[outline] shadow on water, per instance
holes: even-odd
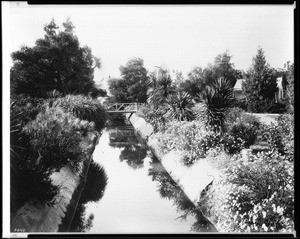
[[[177,218],[185,221],[188,215],[193,215],[197,221],[191,226],[191,231],[200,232],[217,232],[216,228],[204,217],[202,213],[189,199],[186,195],[168,173],[163,166],[154,155],[151,155],[152,162],[150,162],[151,166],[148,171],[148,175],[152,177],[152,181],[158,182],[158,192],[162,198],[165,198],[173,201],[173,203],[176,207],[178,213],[183,212],[183,214]]]
[[[119,122],[119,124],[108,128],[109,136],[109,145],[112,147],[122,148],[122,150],[119,157],[120,161],[124,161],[133,169],[138,169],[143,168],[144,164],[144,160],[147,155],[147,149],[144,143],[139,140],[138,139],[134,129],[132,125],[125,122]]]
[[[147,154],[147,149],[144,147],[140,145],[136,145],[132,144],[134,145],[127,146],[122,150],[119,159],[120,157],[120,161],[126,161],[126,162],[132,169],[136,169],[143,168],[144,164],[144,159],[146,158]]]
[[[94,216],[93,214],[90,214],[86,220],[85,213],[85,204],[89,202],[97,202],[103,197],[106,186],[108,180],[107,176],[103,167],[93,161],[92,161],[90,165],[87,180],[76,210],[70,229],[70,232],[86,232],[92,227],[92,223]]]

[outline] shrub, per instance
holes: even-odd
[[[148,105],[143,105],[139,106],[138,116],[139,116],[145,119],[145,121],[153,126],[155,132],[164,131],[166,123],[170,120],[169,119],[165,117],[168,109],[169,108],[165,105],[161,105],[161,106],[157,108],[153,108],[152,106]]]
[[[253,126],[258,129],[261,125],[260,121],[256,116],[243,112],[241,116],[241,121],[249,124]]]
[[[163,151],[167,152],[171,150],[179,150],[184,153],[183,162],[186,166],[192,164],[195,160],[206,156],[207,152],[211,149],[215,149],[219,151],[224,150],[230,154],[240,151],[243,145],[243,141],[227,134],[215,133],[211,128],[207,127],[202,123],[195,121],[190,122],[171,122],[167,124],[166,129],[163,133],[156,134],[158,138],[161,143]]]
[[[54,108],[55,107],[61,107],[65,112],[69,112],[71,113],[76,117],[82,120],[93,121],[95,124],[96,129],[99,130],[103,128],[105,124],[108,117],[106,110],[104,108],[99,101],[92,99],[92,98],[80,95],[68,95],[66,96],[61,98],[57,98],[53,103]]]
[[[237,107],[234,107],[229,110],[227,115],[226,116],[225,120],[225,124],[227,128],[232,124],[239,120],[240,119],[242,114],[244,111],[241,109]]]
[[[230,131],[230,135],[237,137],[244,140],[244,147],[248,148],[255,143],[255,142],[257,138],[257,130],[249,124],[237,123],[232,126]]]
[[[258,118],[252,115],[247,114],[242,110],[238,108],[232,108],[226,118],[225,123],[226,129],[229,135],[233,136],[234,137],[242,139],[244,142],[244,147],[248,148],[255,143],[256,140],[259,133],[260,123]]]
[[[282,132],[282,142],[284,146],[284,155],[286,155],[288,159],[288,160],[292,161],[294,157],[294,115],[292,114],[285,114],[287,115],[282,115],[280,116],[276,119],[278,126],[280,132]]]
[[[44,100],[21,95],[16,95],[12,96],[11,111],[11,198],[11,211],[16,210],[27,201],[34,198],[44,203],[53,203],[52,200],[58,191],[58,187],[53,185],[50,176],[54,171],[58,171],[62,167],[70,161],[77,170],[84,155],[84,150],[81,146],[82,137],[90,131],[94,130],[94,123],[78,119],[72,114],[64,111],[58,107],[53,107],[49,108],[49,104],[53,106],[53,101],[60,101],[59,94],[52,92],[52,99]],[[77,103],[74,100],[73,104]]]
[[[232,161],[225,167],[224,171],[223,178],[210,189],[205,197],[200,202],[203,211],[216,223],[219,230],[229,232],[264,232],[293,231],[294,209],[294,192],[293,165],[282,156],[275,152],[267,152],[269,153],[253,156],[248,160],[242,160]]]
[[[231,155],[237,153],[239,153],[242,149],[243,148],[245,143],[243,139],[238,136],[235,135],[235,136],[228,134],[222,134],[224,135],[220,135],[220,139],[219,144],[224,148],[225,152],[226,152]]]
[[[11,98],[11,104],[10,109],[11,115],[10,119],[11,121],[11,125],[18,125],[19,128],[23,126],[36,117],[38,113],[45,110],[45,107],[44,100],[39,98],[32,98],[28,96],[24,95],[12,95]]]
[[[267,154],[261,154],[259,157],[253,156],[252,162],[246,162],[233,168],[228,171],[229,176],[229,181],[235,185],[240,189],[238,192],[232,192],[229,194],[231,207],[231,213],[236,216],[235,223],[238,223],[243,232],[248,226],[251,231],[278,231],[288,226],[286,222],[293,220],[294,214],[294,203],[293,196],[294,192],[293,171],[293,165],[276,153],[271,153]],[[241,189],[246,186],[248,190],[243,190]]]
[[[270,113],[277,113],[282,114],[286,112],[287,112],[287,105],[286,103],[274,102],[269,106],[269,107],[267,112]]]
[[[82,135],[88,131],[93,130],[93,123],[89,123],[86,121],[81,121],[75,117],[70,113],[65,113],[61,109],[52,107],[45,112],[39,113],[34,121],[32,121],[25,126],[23,130],[30,138],[30,146],[35,155],[41,155],[35,163],[45,172],[51,172],[60,170],[60,168],[70,162],[72,162],[75,168],[78,169],[79,163],[84,155],[81,147]]]
[[[269,144],[269,145],[281,154],[287,156],[288,160],[292,161],[294,156],[294,122],[293,115],[280,115],[276,120],[276,124],[272,123],[272,124],[264,127],[261,132],[263,136],[263,137]]]

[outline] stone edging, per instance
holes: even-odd
[[[69,229],[73,218],[82,192],[85,185],[85,181],[92,158],[92,154],[99,139],[99,133],[94,134],[89,134],[84,142],[85,145],[87,158],[81,163],[81,170],[78,172],[74,172],[71,165],[67,165],[58,172],[55,173],[51,176],[53,180],[53,184],[61,186],[59,193],[55,198],[58,203],[52,206],[42,205],[42,203],[30,201],[20,208],[11,221],[11,233],[20,232],[24,233],[33,232],[58,232],[60,224],[64,223],[64,229],[70,230]],[[14,235],[18,237],[18,234]]]

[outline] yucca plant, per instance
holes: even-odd
[[[159,79],[153,87],[153,88],[149,90],[148,95],[148,102],[156,108],[161,105],[165,103],[166,103],[166,99],[171,95],[175,93],[175,87],[172,83],[170,76],[163,76],[163,77]]]
[[[197,118],[195,119],[205,122],[207,126],[212,127],[215,131],[219,131],[224,132],[224,124],[225,118],[228,113],[230,108],[233,107],[235,100],[233,94],[233,89],[230,82],[225,78],[219,78],[203,89],[199,95],[198,93],[199,101],[201,103],[197,103],[193,109]]]
[[[80,95],[66,95],[65,97],[57,98],[53,103],[53,107],[61,107],[64,111],[72,113],[74,116],[82,120],[94,121],[97,130],[98,129],[99,130],[103,128],[108,118],[108,115],[105,109],[101,104],[101,103],[96,100],[92,99],[92,98]]]
[[[185,121],[189,121],[193,120],[194,116],[192,109],[193,106],[193,102],[191,97],[190,94],[186,92],[179,91],[175,94],[169,96],[166,101],[169,107],[169,109],[166,114],[166,118],[167,117],[172,120]]]

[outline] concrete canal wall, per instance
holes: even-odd
[[[92,155],[99,138],[99,134],[92,134],[90,133],[83,142],[83,148],[86,149],[86,157],[81,164],[79,172],[74,172],[72,165],[66,165],[58,172],[53,173],[51,176],[54,185],[58,185],[60,187],[58,195],[54,198],[56,203],[53,206],[43,205],[39,202],[33,201],[28,202],[17,211],[11,218],[11,233],[18,232],[15,236],[21,236],[20,233],[37,232],[57,232],[61,223],[64,219],[64,228],[62,229],[68,230],[72,221],[77,205],[84,187],[90,163],[92,159]]]
[[[218,172],[205,160],[200,160],[196,162],[196,163],[189,167],[185,166],[181,163],[182,155],[181,151],[171,151],[165,155],[160,148],[158,139],[156,137],[153,133],[153,127],[144,120],[143,118],[139,117],[135,114],[131,115],[127,113],[127,117],[137,132],[146,142],[148,146],[155,155],[161,162],[174,181],[178,184],[185,193],[197,208],[201,193],[218,175]]]

